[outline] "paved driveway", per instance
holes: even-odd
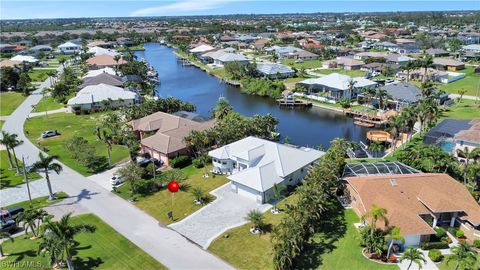
[[[420,251],[424,254],[424,258],[426,259],[426,264],[425,262],[421,267],[421,269],[417,264],[413,263],[412,264],[410,268],[410,270],[421,270],[419,269],[428,270],[437,270],[439,269],[436,265],[428,256],[428,251],[422,251],[424,250]],[[403,262],[399,263],[398,264],[401,270],[407,270],[410,263],[410,261],[404,260]]]
[[[112,178],[116,171],[120,169],[125,164],[120,164],[122,165],[118,165],[111,169],[88,177],[87,178],[94,182],[105,189],[110,191],[112,190],[112,186],[110,182],[111,177]]]
[[[211,242],[227,230],[234,227],[242,225],[246,223],[245,217],[250,210],[256,209],[262,212],[266,211],[273,206],[268,204],[258,205],[255,201],[230,191],[230,183],[223,186],[210,193],[218,198],[211,203],[181,221],[168,226],[185,236],[205,249],[207,249]]]

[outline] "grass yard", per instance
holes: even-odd
[[[456,262],[452,261],[448,264],[446,262],[446,258],[449,256],[447,255],[441,263],[437,265],[440,270],[456,270]],[[477,256],[477,260],[475,266],[471,269],[480,269],[480,253],[478,253]]]
[[[135,204],[137,206],[158,220],[165,224],[169,224],[180,220],[198,210],[203,206],[201,205],[197,205],[193,203],[194,197],[190,192],[181,190],[175,194],[173,206],[174,222],[170,221],[167,216],[167,213],[172,210],[172,194],[166,188],[160,191],[144,197],[139,197]],[[195,187],[199,187],[207,193],[223,185],[228,182],[225,176],[220,176],[218,175],[214,177],[210,174],[210,178],[203,178],[204,169],[198,169],[190,165],[182,170],[187,178],[183,183],[189,186],[189,190]],[[129,184],[125,184],[117,189],[117,194],[126,200],[130,197]],[[209,166],[207,170],[211,170]]]
[[[7,92],[5,93],[0,93],[0,115],[5,116],[9,115],[27,98],[20,93],[16,92]]]
[[[10,169],[9,166],[8,155],[6,150],[0,150],[0,189],[8,188],[19,185],[24,183],[24,179],[23,175],[17,175],[15,169]],[[40,175],[36,173],[29,173],[28,176],[31,181],[35,180],[40,179]],[[21,161],[18,161],[19,166],[21,167],[20,170],[23,170]],[[15,165],[13,154],[11,156],[14,167]]]
[[[42,112],[46,111],[59,109],[64,108],[65,104],[61,103],[57,101],[53,98],[49,96],[44,96],[40,101],[35,107],[33,111],[34,112]]]
[[[114,49],[118,51],[119,52],[123,52],[127,51],[127,49],[131,51],[144,51],[145,49],[143,45],[144,44],[139,44],[141,45],[137,45],[128,47],[122,47],[124,46],[120,47]]]
[[[90,224],[96,226],[96,232],[92,234],[86,233],[79,234],[75,239],[78,243],[77,248],[73,255],[73,260],[75,269],[92,269],[96,268],[103,269],[139,269],[140,265],[142,269],[167,269],[149,255],[135,245],[93,214],[86,214],[72,217],[72,222],[78,224]],[[39,244],[42,239],[31,240],[23,236],[15,237],[15,242],[6,241],[3,245],[4,253],[9,254],[6,259],[2,260],[2,265],[7,266],[2,269],[14,269],[14,265],[10,268],[8,262],[35,262],[34,268],[21,268],[24,269],[51,269],[48,257],[37,254]]]
[[[282,64],[299,69],[307,69],[318,68],[322,66],[322,61],[320,60],[306,60],[302,62],[304,63],[295,63],[295,60],[289,59],[285,59],[280,61]]]
[[[30,71],[29,70],[28,74],[33,82],[41,82],[45,81],[48,77],[48,73],[54,69],[34,69]]]
[[[332,73],[337,73],[350,76],[353,77],[361,77],[365,76],[366,72],[361,70],[353,70],[335,69],[322,69],[320,70],[316,70],[313,72],[320,74],[328,75]]]
[[[0,120],[0,130],[2,128],[4,123],[6,122],[2,120]]]
[[[85,176],[91,175],[93,173],[70,156],[63,143],[75,136],[79,136],[85,138],[91,144],[95,146],[97,155],[106,156],[106,145],[102,142],[98,141],[94,133],[99,120],[103,113],[98,113],[87,115],[77,115],[69,113],[57,113],[46,116],[34,117],[25,122],[24,129],[29,139],[37,146],[41,148],[48,147],[48,154],[53,155],[58,155],[61,162]],[[115,164],[129,157],[128,150],[125,146],[113,145],[111,153],[112,164]],[[45,139],[40,139],[40,134],[46,130],[56,130],[62,135]]]
[[[464,99],[460,102],[455,101],[455,105],[448,107],[448,109],[442,114],[442,118],[458,119],[460,120],[464,119],[468,119],[479,118],[480,116],[480,101],[476,104],[475,105],[475,100],[468,100]]]
[[[466,75],[465,77],[454,82],[447,84],[440,84],[439,88],[447,92],[451,93],[458,94],[458,90],[463,89],[467,91],[465,95],[474,96],[476,95],[478,90],[480,87],[480,74],[474,74],[474,67],[468,66],[463,70],[459,70],[458,73],[465,73]]]
[[[63,192],[59,192],[54,194],[57,198],[54,200],[48,200],[48,196],[39,197],[39,198],[32,199],[32,208],[42,208],[59,202],[68,197],[69,196],[65,193]],[[30,207],[30,204],[28,200],[22,202],[6,206],[1,206],[7,209],[18,206],[20,206],[26,209]]]

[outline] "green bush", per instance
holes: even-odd
[[[436,249],[431,249],[430,251],[429,249],[428,255],[430,259],[434,262],[439,262],[443,259],[443,255],[441,254],[440,250]]]
[[[453,235],[455,236],[458,229],[451,227],[449,227],[448,229],[448,233],[449,232]]]
[[[464,231],[462,230],[457,230],[455,235],[457,238],[461,238],[464,237]]]
[[[480,248],[480,239],[475,239],[473,242],[473,246],[476,248]]]
[[[194,159],[192,162],[193,166],[196,168],[203,168],[204,166],[203,162],[202,161],[198,159]]]
[[[192,161],[191,161],[190,157],[186,156],[179,156],[170,160],[169,163],[172,168],[183,168],[191,164]]]
[[[438,249],[445,249],[449,248],[449,247],[448,243],[444,242],[426,242],[421,245],[421,249],[425,250]]]
[[[445,229],[444,229],[440,227],[437,227],[434,229],[436,233],[436,237],[440,239],[446,236],[447,235]]]

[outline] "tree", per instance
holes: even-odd
[[[383,151],[384,147],[382,143],[380,142],[371,142],[368,148],[372,153],[374,157],[378,157],[381,152]]]
[[[386,248],[384,233],[382,230],[378,229],[371,225],[366,226],[360,230],[360,241],[362,246],[365,246],[369,254],[373,254],[379,257],[381,256]]]
[[[142,175],[144,174],[144,169],[141,167],[135,162],[129,162],[129,163],[120,169],[119,168],[118,173],[124,180],[130,184],[130,189],[131,195],[136,194],[136,183],[140,180],[142,179]]]
[[[410,71],[416,68],[417,67],[417,63],[414,61],[408,61],[406,65],[402,68],[407,72],[407,83],[410,79]]]
[[[11,88],[15,89],[17,85],[18,79],[19,81],[19,75],[15,68],[9,67],[2,67],[1,69],[0,84],[0,90],[3,91],[8,91],[10,87]]]
[[[118,67],[119,61],[121,58],[121,56],[117,54],[118,55],[114,55],[113,58],[116,63],[115,67],[115,71],[118,72]]]
[[[412,264],[414,263],[418,265],[420,270],[422,268],[422,264],[427,262],[426,261],[422,252],[415,248],[408,248],[405,252],[403,256],[400,258],[400,262],[406,260],[410,262],[408,267],[407,270],[409,270]]]
[[[280,185],[275,183],[273,186],[273,195],[274,205],[273,210],[274,212],[278,212],[279,210],[277,207],[277,202],[285,197],[284,193],[286,189],[286,188],[284,185],[280,184]]]
[[[5,131],[2,131],[2,137],[0,140],[0,144],[5,146],[9,163],[10,168],[12,168],[14,167],[10,151],[10,146],[12,143],[12,139],[13,139],[12,135],[14,134],[11,134]],[[18,169],[17,167],[17,171],[18,173]]]
[[[473,267],[477,259],[475,251],[472,248],[469,244],[464,242],[460,242],[459,245],[452,248],[452,254],[448,256],[447,255],[446,261],[447,265],[453,262],[456,264],[455,269],[456,270],[460,269],[463,270],[473,269]]]
[[[346,97],[350,100],[352,97],[353,93],[355,89],[355,86],[357,82],[352,79],[348,82],[348,97]]]
[[[222,120],[229,112],[233,111],[233,108],[225,97],[220,97],[215,105],[214,109],[213,107],[212,116],[216,119]]]
[[[462,46],[463,45],[462,41],[457,38],[453,38],[448,41],[448,46],[451,51],[454,52],[458,51]]]
[[[49,200],[53,200],[56,198],[55,197],[53,193],[51,184],[49,176],[49,170],[53,170],[55,173],[59,174],[63,169],[63,167],[58,163],[54,162],[54,159],[56,159],[59,157],[55,155],[51,156],[47,156],[40,152],[39,155],[39,161],[35,162],[30,169],[30,171],[44,170],[46,180],[49,192]]]
[[[14,242],[14,240],[8,232],[0,232],[0,240],[6,239],[12,241],[10,242]],[[2,245],[4,241],[0,241],[0,259],[6,256],[4,255],[6,254],[4,254]]]
[[[405,244],[405,240],[403,236],[401,235],[399,227],[393,227],[385,236],[385,238],[388,245],[387,254],[387,260],[389,259],[391,250],[395,242],[396,241],[400,241]]]
[[[424,68],[424,74],[423,81],[427,81],[427,69],[430,68],[433,64],[433,57],[431,55],[427,55],[422,59],[420,61],[420,66]]]
[[[21,73],[17,82],[17,89],[21,89],[25,97],[26,96],[29,94],[29,89],[31,81],[31,79],[27,73]]]
[[[250,210],[245,219],[253,224],[253,230],[261,230],[261,229],[263,225],[263,219],[264,219],[263,215],[260,211],[256,210]]]
[[[66,260],[67,264],[69,270],[74,270],[73,260],[73,254],[76,248],[75,236],[81,233],[91,233],[95,232],[96,228],[95,226],[88,224],[81,224],[75,225],[71,224],[71,213],[65,215],[58,221],[48,221],[45,226],[46,230],[46,241],[42,241],[39,248],[45,248],[44,252],[52,252],[57,255],[56,257],[61,254]]]
[[[462,102],[463,96],[468,92],[463,88],[462,88],[457,91],[459,95],[459,102]]]
[[[203,200],[205,196],[205,193],[201,187],[194,187],[191,192],[195,199],[194,198],[194,202],[201,204],[203,203]]]
[[[372,205],[371,209],[362,216],[362,221],[364,222],[368,219],[370,219],[369,224],[372,226],[372,230],[376,228],[377,221],[382,221],[386,227],[389,223],[387,216],[388,211],[384,208],[382,208],[376,205]]]
[[[34,237],[38,237],[39,233],[37,229],[39,228],[40,222],[44,221],[45,219],[48,215],[46,211],[42,209],[36,209],[30,208],[28,209],[27,209],[23,212],[19,214],[17,222],[23,222],[23,226],[26,234],[27,233],[29,229],[32,233]]]
[[[17,172],[17,174],[20,174],[20,167],[18,163],[18,160],[16,155],[15,148],[16,147],[22,144],[23,144],[23,140],[19,140],[17,139],[18,135],[16,134],[11,134],[11,138],[9,148],[12,150],[13,156],[14,159]]]
[[[60,65],[61,64],[64,69],[65,69],[65,67],[66,59],[64,58],[60,58],[59,61]]]
[[[375,93],[375,97],[378,99],[379,103],[379,108],[383,110],[385,110],[387,101],[389,100],[387,99],[391,97],[390,96],[386,90],[381,88],[378,88]]]

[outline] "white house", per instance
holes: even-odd
[[[85,87],[78,92],[76,96],[68,100],[69,107],[73,109],[78,108],[82,110],[88,110],[103,109],[107,107],[112,108],[116,108],[128,106],[139,103],[140,101],[140,95],[135,92],[127,90],[123,88],[105,84],[99,84],[97,85],[90,85]]]
[[[285,65],[276,63],[259,63],[256,68],[257,72],[261,74],[262,76],[267,77],[271,79],[275,79],[292,77],[295,75],[295,71],[289,67]]]
[[[24,55],[16,55],[10,59],[11,61],[26,62],[31,63],[35,63],[39,62],[39,60],[32,56]]]
[[[81,51],[81,45],[76,44],[72,42],[69,41],[62,44],[57,47],[57,50],[65,54],[72,54],[77,53]]]
[[[209,152],[209,156],[212,156],[213,171],[217,173],[223,173],[228,174],[228,178],[231,182],[231,191],[252,199],[259,203],[265,203],[273,199],[273,189],[274,184],[281,184],[287,186],[293,186],[298,184],[307,174],[310,166],[322,156],[324,152],[309,148],[298,148],[254,137],[248,137]]]
[[[103,55],[107,55],[114,56],[119,55],[121,54],[117,51],[112,49],[107,49],[100,47],[93,47],[88,50],[88,53],[91,53],[95,55],[96,56]]]
[[[94,77],[103,73],[106,73],[112,75],[117,75],[115,70],[113,68],[109,67],[105,67],[105,68],[93,70],[89,70],[85,76],[83,76],[83,78],[92,77]]]

